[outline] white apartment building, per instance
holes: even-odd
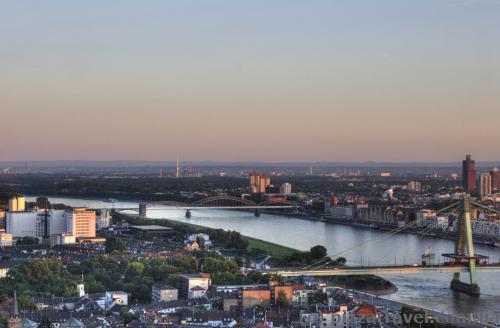
[[[50,210],[46,213],[44,210],[15,212],[7,212],[6,217],[6,232],[14,238],[19,238],[27,236],[41,238],[44,236],[45,228],[45,219],[47,219],[47,232],[48,236],[56,235],[60,235],[64,233],[68,233],[76,237],[95,237],[96,224],[95,217],[95,212],[84,209],[76,209],[72,210]]]
[[[0,232],[0,247],[8,247],[13,245],[13,241],[12,234],[9,234],[4,232]]]

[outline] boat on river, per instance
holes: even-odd
[[[432,252],[432,247],[429,246],[422,255],[421,257],[422,263],[423,266],[431,264],[433,264],[435,260],[435,253]]]

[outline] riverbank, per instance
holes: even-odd
[[[345,287],[376,295],[388,295],[397,292],[397,287],[389,281],[381,277],[372,275],[364,275],[360,276],[342,276],[321,278],[321,282],[327,282],[332,286]],[[122,218],[132,219],[128,223],[141,224],[152,224],[166,226],[181,231],[188,231],[191,233],[214,233],[216,229],[206,227],[190,223],[181,222],[167,219],[147,219],[141,218],[135,215],[115,214]],[[248,241],[248,251],[253,252],[262,253],[277,258],[282,259],[293,254],[304,253],[302,251],[263,240],[242,235],[242,238]]]
[[[151,224],[170,227],[170,228],[181,231],[189,231],[192,233],[214,233],[216,229],[211,228],[189,223],[166,219],[159,219],[141,218],[136,215],[122,214],[117,213],[113,215],[117,215],[123,218],[130,218],[138,224]],[[252,237],[242,235],[242,238],[248,241],[248,249],[251,251],[255,251],[264,253],[274,257],[281,258],[288,256],[301,251],[296,249],[284,246]]]
[[[352,218],[348,219],[340,219],[316,213],[281,213],[274,210],[267,210],[263,209],[259,211],[262,214],[276,215],[280,216],[308,221],[346,225],[361,229],[374,229],[369,225],[374,223],[377,227],[377,230],[386,231],[391,231],[398,228],[397,224],[378,221]],[[446,232],[438,229],[434,229],[422,234],[422,227],[409,227],[404,230],[400,231],[400,233],[417,235],[429,238],[452,240],[456,240],[457,234],[453,232]],[[495,248],[493,237],[473,234],[474,244]],[[111,199],[99,197],[95,198],[89,195],[83,196],[64,196],[55,194],[57,195],[50,195],[49,198],[54,197],[56,198],[61,197],[77,200],[81,200],[82,199],[90,201],[94,200],[103,202],[107,202]],[[133,197],[121,197],[115,201],[136,202],[138,203],[144,200],[144,196],[141,201],[136,195]],[[31,198],[34,202],[35,196],[29,193],[28,193],[26,197]],[[147,200],[151,201],[155,200]]]
[[[322,278],[321,280],[330,286],[337,287],[346,288],[362,292],[380,296],[388,295],[396,293],[399,289],[391,282],[381,277],[373,275],[362,275],[358,276],[342,276],[330,277]]]

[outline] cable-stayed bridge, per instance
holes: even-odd
[[[480,288],[478,284],[477,272],[500,272],[500,263],[489,263],[489,257],[475,253],[473,239],[471,221],[471,209],[476,208],[484,212],[500,214],[500,212],[472,201],[467,195],[462,200],[440,210],[436,213],[451,212],[458,219],[458,232],[453,253],[441,254],[447,261],[438,265],[426,263],[423,258],[421,263],[399,266],[383,266],[379,265],[356,267],[335,266],[337,258],[353,252],[362,247],[373,246],[378,242],[391,237],[421,223],[425,218],[416,220],[404,226],[388,232],[377,238],[361,242],[316,263],[302,268],[276,268],[268,270],[260,270],[264,273],[280,275],[284,277],[362,275],[372,274],[379,275],[399,275],[425,273],[452,273],[453,276],[450,287],[455,290],[474,295],[480,294]],[[461,274],[466,274],[468,282],[464,282],[460,280]]]

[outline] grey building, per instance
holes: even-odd
[[[174,301],[178,300],[178,290],[175,288],[170,286],[164,285],[153,285],[152,290],[152,302],[165,302]]]

